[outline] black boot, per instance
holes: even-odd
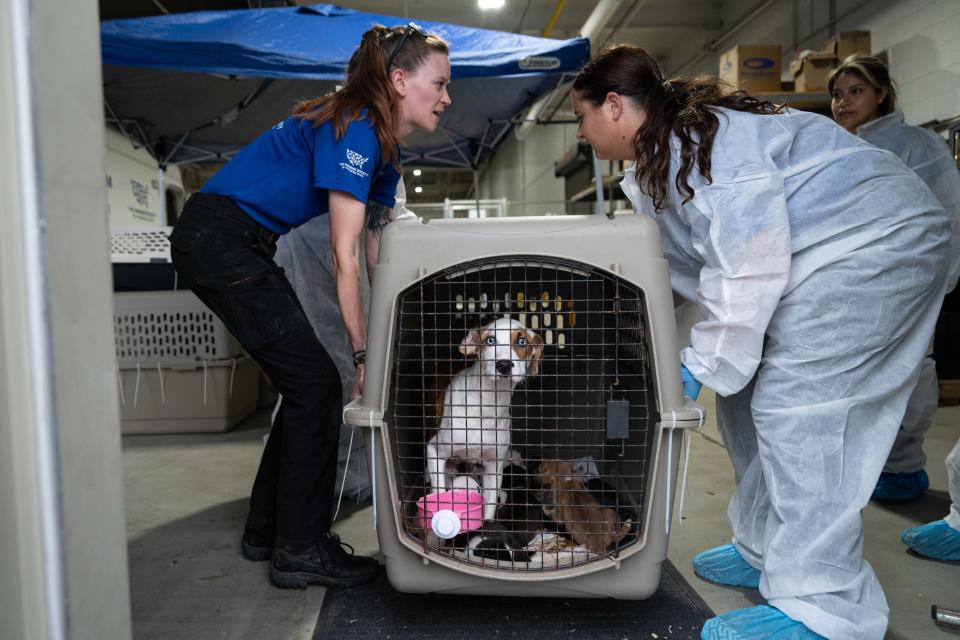
[[[273,551],[274,544],[273,525],[273,518],[264,516],[250,512],[247,517],[241,542],[241,549],[244,557],[252,561],[265,561],[270,559]]]
[[[340,542],[339,537],[331,533],[320,538],[315,544],[304,547],[296,547],[279,543],[273,553],[270,569],[270,580],[276,586],[282,588],[304,588],[309,584],[319,584],[329,587],[349,587],[366,582],[374,578],[379,570],[379,564],[374,558],[353,555],[354,551],[349,545]],[[348,547],[349,553],[345,551],[343,547]]]
[[[273,537],[262,534],[256,530],[247,528],[244,532],[241,542],[242,553],[245,558],[252,561],[265,561],[270,559],[272,555],[274,544]]]

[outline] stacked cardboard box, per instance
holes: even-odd
[[[827,78],[831,70],[838,66],[841,61],[854,53],[862,53],[869,54],[871,50],[871,39],[869,31],[849,31],[839,33],[830,38],[820,52],[803,51],[790,65],[790,70],[794,78],[794,88],[796,92],[821,92],[827,90]]]
[[[781,59],[781,45],[737,45],[726,52],[721,56],[719,77],[721,81],[737,86],[750,93],[780,91]]]
[[[871,54],[871,38],[870,31],[864,30],[859,31],[850,31],[838,33],[829,39],[822,50],[825,53],[829,53],[837,57],[841,62],[847,57],[855,53]]]

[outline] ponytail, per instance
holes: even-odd
[[[633,138],[636,166],[635,178],[641,191],[651,197],[657,211],[667,205],[671,152],[671,136],[675,134],[680,143],[680,160],[675,185],[684,202],[690,201],[696,194],[689,181],[694,165],[708,183],[712,182],[711,153],[720,120],[712,108],[721,107],[758,114],[780,113],[784,107],[752,97],[742,90],[732,90],[721,85],[712,76],[680,77],[664,81],[658,63],[641,48],[629,45],[612,45],[603,49],[581,70],[572,86],[584,99],[599,106],[610,91],[633,99],[646,115]]]

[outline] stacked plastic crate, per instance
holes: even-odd
[[[122,433],[178,433],[227,431],[256,409],[258,397],[259,370],[217,317],[189,291],[167,290],[134,291],[140,281],[145,289],[158,280],[148,270],[139,270],[139,276],[125,278],[125,290],[114,293],[114,318]],[[115,274],[127,272],[123,267],[152,265],[169,270],[169,246],[166,240],[169,228],[113,230],[111,240],[111,256]]]

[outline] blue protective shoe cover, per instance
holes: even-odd
[[[915,472],[905,473],[882,473],[872,494],[873,499],[892,501],[907,501],[915,499],[924,493],[929,488],[929,477],[924,469]]]
[[[692,562],[694,572],[700,577],[710,582],[728,586],[758,588],[760,579],[760,571],[748,564],[731,543],[702,552],[693,557]]]
[[[789,617],[778,609],[765,605],[736,610],[710,619],[705,623],[701,633],[701,640],[826,640],[821,636],[808,629],[804,624]]]
[[[941,560],[960,561],[960,532],[953,528],[944,520],[939,520],[901,532],[901,540],[911,549],[924,556]]]

